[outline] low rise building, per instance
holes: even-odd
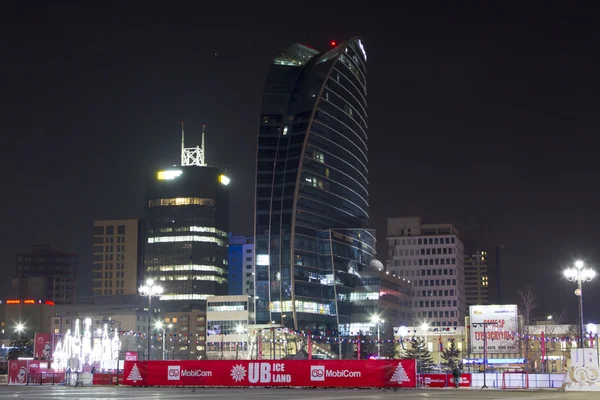
[[[212,359],[245,359],[249,357],[249,343],[250,339],[248,327],[254,320],[254,303],[249,295],[241,295],[239,296],[215,296],[207,298],[207,358]]]

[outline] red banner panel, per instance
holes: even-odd
[[[453,374],[420,374],[419,377],[422,381],[422,385],[425,387],[435,388],[450,387],[455,387]],[[461,374],[460,376],[459,387],[471,387],[471,374]]]
[[[124,376],[123,374],[119,374],[117,378],[117,374],[100,373],[96,373],[94,374],[93,375],[93,385],[117,385],[118,383],[122,383]]]
[[[28,360],[9,360],[8,373],[8,385],[27,385],[28,364]]]
[[[218,361],[172,360],[170,361],[125,361],[123,384],[135,386],[245,386],[314,387],[385,387],[416,388],[416,360],[269,360],[228,360]]]
[[[52,360],[52,350],[53,352],[51,334],[47,333],[35,333],[34,344],[34,358],[40,360]]]

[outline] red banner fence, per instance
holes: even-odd
[[[285,387],[375,387],[416,388],[416,360],[249,360],[226,360],[218,361],[170,360],[168,361],[125,361],[123,384],[134,386],[192,386]]]

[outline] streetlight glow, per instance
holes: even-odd
[[[584,268],[584,262],[581,260],[576,260],[574,264],[574,268],[569,268],[565,269],[564,274],[568,281],[572,282],[576,282],[578,287],[575,293],[579,298],[579,315],[580,339],[579,348],[584,349],[584,342],[585,334],[584,329],[583,306],[583,297],[582,284],[585,282],[590,282],[595,276],[595,271],[589,268]]]

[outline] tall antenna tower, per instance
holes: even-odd
[[[204,139],[205,131],[205,125],[203,125],[202,132],[202,145],[190,148],[185,148],[184,139],[184,124],[185,123],[181,122],[181,166],[206,166],[205,157]]]

